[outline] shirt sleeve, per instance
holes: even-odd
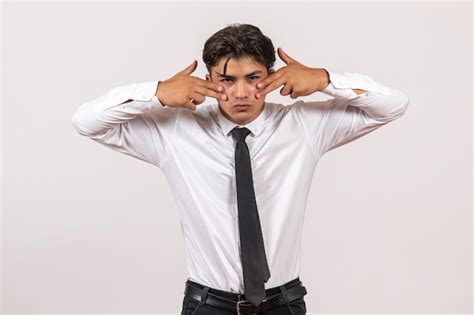
[[[151,82],[135,83],[113,88],[103,95],[80,105],[72,117],[72,124],[79,134],[87,137],[111,149],[161,167],[169,156],[170,145],[173,137],[177,119],[177,108],[168,107],[163,105],[156,96],[158,81],[149,81]]]
[[[320,91],[333,97],[326,101],[305,102],[299,101],[291,105],[293,110],[303,127],[310,144],[313,153],[318,157],[331,150],[348,143],[402,116],[405,112],[409,103],[409,99],[402,91],[384,85],[363,74],[345,72],[339,73],[327,70],[331,81],[326,88]],[[360,89],[369,91],[361,94],[356,93],[351,89]]]

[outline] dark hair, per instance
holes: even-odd
[[[248,24],[234,23],[214,33],[205,43],[203,51],[203,60],[209,73],[211,73],[211,67],[215,67],[221,58],[227,58],[224,67],[224,76],[226,73],[227,63],[230,58],[252,57],[258,62],[265,66],[269,75],[274,71],[273,67],[275,60],[275,50],[271,40],[261,32],[258,27]]]

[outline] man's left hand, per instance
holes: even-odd
[[[290,95],[292,99],[296,99],[297,97],[309,95],[324,89],[330,82],[328,73],[323,68],[311,68],[302,64],[285,53],[280,46],[277,50],[279,57],[287,64],[265,78],[257,84],[257,88],[259,89],[256,94],[256,98],[262,97],[281,86],[285,85],[280,91],[281,96]]]

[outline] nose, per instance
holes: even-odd
[[[246,84],[245,83],[240,81],[241,82],[237,82],[236,86],[235,97],[239,99],[245,98],[244,99],[248,98],[249,92]]]

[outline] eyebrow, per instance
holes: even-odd
[[[256,71],[255,71],[246,75],[246,77],[248,77],[256,74],[260,74],[263,72],[259,70],[258,70]],[[219,73],[216,71],[215,71],[220,77],[231,78],[235,78],[234,76],[226,75]]]

